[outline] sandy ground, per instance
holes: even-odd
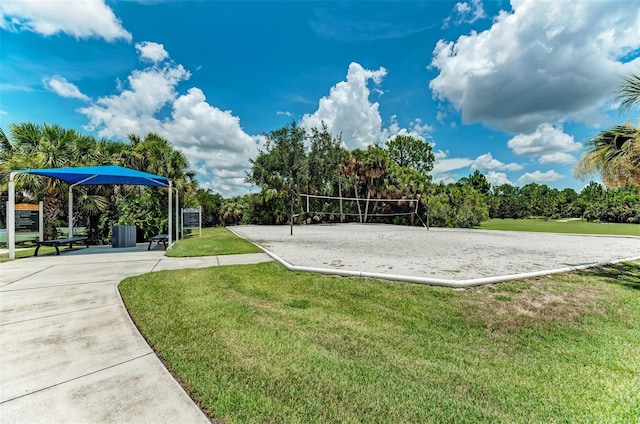
[[[332,225],[311,225],[295,226],[291,237],[289,226],[244,226],[230,227],[233,231],[273,253],[293,265],[311,267],[340,269],[355,271],[461,281],[479,278],[510,275],[544,271],[624,259],[640,258],[640,237],[599,236],[435,228],[412,227],[372,224],[338,224]]]

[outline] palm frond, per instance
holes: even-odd
[[[636,106],[640,104],[640,74],[632,74],[623,78],[624,81],[617,92],[616,99],[620,101],[620,111],[627,112]]]

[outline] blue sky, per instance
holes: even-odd
[[[249,163],[263,143],[263,133],[280,128],[293,119],[307,128],[324,123],[352,149],[383,142],[397,134],[411,134],[431,142],[437,159],[433,174],[435,181],[451,182],[479,170],[494,184],[510,183],[519,186],[534,182],[580,190],[586,183],[573,178],[572,169],[582,150],[582,142],[599,130],[624,121],[637,122],[637,116],[619,115],[613,95],[623,75],[640,72],[640,0],[572,1],[511,0],[360,2],[266,1],[238,2],[201,1],[3,0],[0,4],[0,126],[6,131],[10,123],[29,122],[56,124],[100,137],[125,140],[127,134],[159,133],[185,152],[202,186],[228,196],[247,193],[252,188],[243,183]]]

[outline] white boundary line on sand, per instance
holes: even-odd
[[[610,261],[605,261],[573,266],[569,266],[550,270],[538,271],[516,274],[461,280],[454,280],[379,273],[363,271],[355,271],[292,265],[272,252],[260,245],[247,239],[227,226],[227,229],[239,237],[248,241],[260,248],[269,256],[283,265],[290,271],[305,272],[312,272],[329,275],[335,275],[347,277],[360,277],[382,279],[409,283],[440,286],[454,288],[465,288],[505,282],[515,280],[587,269],[599,266],[631,261],[640,260],[640,257],[627,258]]]

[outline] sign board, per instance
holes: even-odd
[[[40,207],[36,204],[15,204],[15,232],[39,232],[40,222]]]
[[[200,207],[196,208],[182,208],[182,230],[184,235],[184,229],[199,229],[201,234],[201,208]]]

